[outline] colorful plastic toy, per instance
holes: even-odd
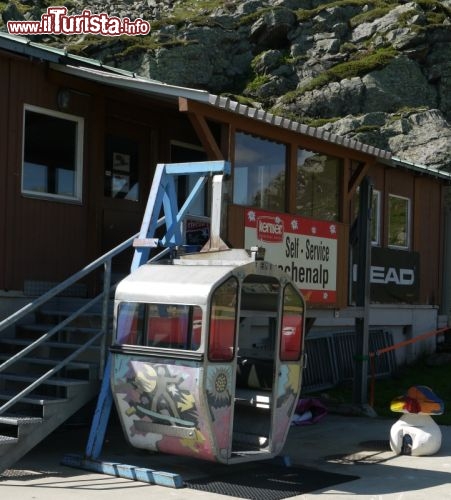
[[[390,433],[390,444],[392,451],[398,454],[417,456],[431,455],[436,453],[440,449],[441,445],[442,437],[440,428],[430,416],[443,414],[444,408],[444,403],[428,386],[413,386],[408,389],[407,393],[392,400],[390,407],[392,411],[405,413],[392,427]]]

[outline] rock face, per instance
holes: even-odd
[[[401,159],[431,167],[451,170],[451,0],[435,1],[396,2],[392,0],[365,3],[360,0],[327,1],[313,0],[197,0],[125,0],[112,2],[69,0],[65,2],[70,14],[79,14],[84,9],[130,19],[143,18],[151,23],[150,35],[135,37],[97,37],[86,35],[75,37],[41,36],[40,41],[67,49],[166,83],[204,89],[214,93],[223,93],[278,114],[389,150]],[[12,19],[38,19],[52,1],[13,0],[2,11],[3,22]]]

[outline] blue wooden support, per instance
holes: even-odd
[[[200,192],[209,175],[222,173],[230,174],[230,163],[223,161],[208,161],[203,162],[168,164],[158,164],[154,176],[138,239],[153,245],[156,229],[166,223],[166,235],[158,242],[161,246],[168,247],[182,244],[183,237],[181,227],[182,221],[190,206]],[[111,411],[113,400],[110,383],[112,361],[110,353],[105,368],[101,388],[96,407],[84,456],[70,454],[63,457],[62,464],[106,474],[170,487],[179,488],[183,486],[182,478],[178,475],[155,470],[99,460],[102,450]],[[199,175],[195,185],[182,207],[178,210],[175,183],[175,175]],[[150,254],[150,246],[137,245],[131,267],[131,272],[146,263]],[[158,218],[163,208],[163,218]]]
[[[61,463],[64,465],[122,478],[149,483],[167,487],[180,488],[184,486],[184,481],[180,475],[146,468],[137,467],[132,465],[84,458],[82,456],[74,454],[65,455]]]
[[[144,241],[154,238],[155,232],[161,221],[159,217],[162,208],[166,227],[166,233],[159,243],[163,247],[182,245],[183,241],[181,226],[182,220],[192,203],[200,192],[208,177],[217,173],[230,174],[231,168],[229,162],[221,161],[208,161],[204,162],[166,164],[158,164],[156,169],[138,239]],[[200,176],[180,211],[177,206],[175,180],[176,175],[197,175]],[[131,267],[132,271],[148,261],[151,247],[141,246],[136,248]]]
[[[105,368],[104,375],[101,386],[101,390],[98,398],[96,408],[91,426],[91,430],[89,435],[85,453],[88,458],[97,459],[101,454],[112,406],[113,400],[110,383],[110,379],[112,360],[111,354],[109,354]]]

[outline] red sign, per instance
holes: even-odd
[[[257,236],[259,240],[266,242],[282,242],[284,233],[284,225],[282,221],[279,216],[259,216],[256,221],[257,227]]]
[[[265,248],[265,259],[286,272],[297,285],[302,292],[307,302],[319,304],[336,304],[337,242],[337,225],[333,222],[312,219],[286,214],[279,214],[253,209],[247,209],[245,213],[245,244],[247,248],[254,246],[261,246]]]

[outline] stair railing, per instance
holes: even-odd
[[[219,236],[222,204],[222,183],[223,175],[230,174],[230,163],[223,161],[208,161],[203,162],[168,164],[157,165],[140,231],[43,295],[0,322],[0,334],[23,318],[90,273],[103,265],[104,269],[104,280],[102,292],[90,302],[26,347],[0,365],[0,373],[54,335],[99,300],[103,298],[101,329],[96,338],[102,337],[99,377],[103,377],[106,355],[106,341],[108,325],[108,305],[111,292],[115,285],[111,286],[111,260],[132,245],[136,247],[131,266],[131,271],[148,261],[151,262],[159,259],[171,252],[171,247],[182,243],[182,221],[188,210],[201,191],[209,176],[213,176],[212,191],[212,204],[211,233],[209,242],[210,250],[218,249],[223,243]],[[57,372],[95,341],[93,337],[80,348],[72,353],[56,366],[41,376],[2,406],[0,406],[0,414],[31,392],[34,388]],[[197,181],[182,207],[177,209],[175,179],[177,175],[194,175],[198,176]],[[167,233],[161,241],[153,237],[157,228],[166,223]],[[150,248],[161,245],[164,247],[157,255],[149,260]],[[164,215],[159,217],[162,208]]]
[[[100,330],[86,342],[51,369],[46,372],[0,407],[0,415],[26,396],[43,382],[58,372],[78,356],[97,340],[101,338],[101,348],[99,364],[99,379],[103,376],[107,348],[106,343],[109,321],[109,303],[111,295],[118,283],[111,285],[112,265],[112,259],[132,246],[138,232],[82,269],[0,322],[0,336],[10,327],[16,325],[19,321],[45,304],[65,290],[89,274],[102,266],[104,267],[103,284],[101,293],[86,303],[55,326],[0,365],[0,373],[23,358],[30,352],[53,336],[74,320],[92,307],[96,303],[102,300],[101,325]],[[165,248],[159,253],[148,261],[154,261],[160,259],[169,252],[170,248]],[[159,220],[159,226],[163,220]]]

